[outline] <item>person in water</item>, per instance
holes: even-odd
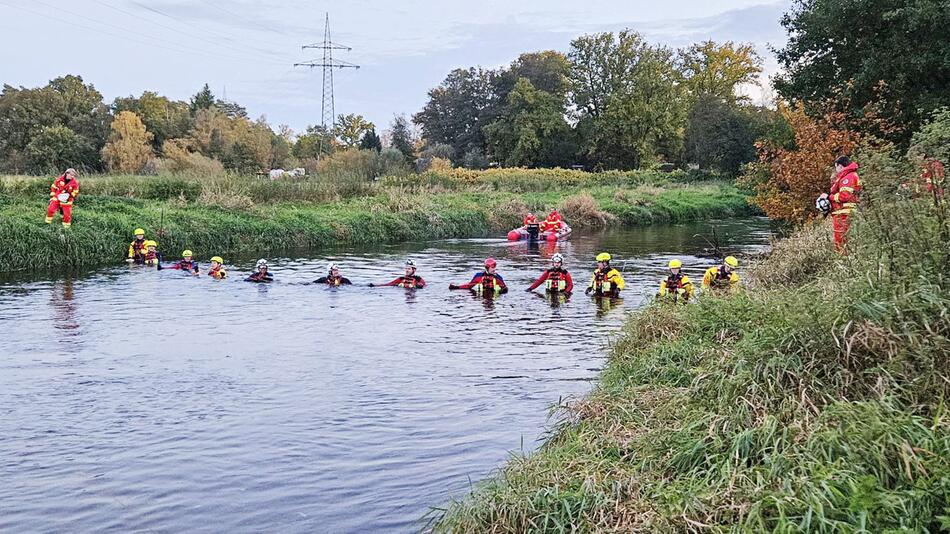
[[[327,276],[321,277],[314,281],[314,283],[321,284],[325,284],[332,287],[337,287],[343,285],[352,285],[352,281],[340,275],[340,270],[336,264],[331,264],[329,267]]]
[[[585,294],[589,294],[592,292],[598,297],[607,297],[614,298],[619,297],[620,293],[625,287],[625,281],[619,271],[610,266],[611,254],[604,252],[596,255],[597,267],[593,274],[589,287],[585,290]]]
[[[215,279],[224,279],[227,277],[227,273],[223,266],[223,259],[219,256],[215,256],[211,258],[211,268],[207,274]]]
[[[128,251],[127,262],[138,264],[143,264],[146,249],[145,230],[138,228],[133,231],[134,239],[130,244]]]
[[[567,270],[563,268],[563,256],[559,253],[555,253],[551,259],[552,267],[544,271],[542,274],[526,291],[533,291],[544,282],[547,293],[558,294],[570,294],[573,290],[573,283],[571,275]]]
[[[677,302],[686,304],[693,295],[695,289],[692,283],[685,274],[681,273],[682,263],[679,259],[673,259],[668,263],[669,273],[668,277],[661,282],[658,294],[659,297],[675,303]]]
[[[479,295],[488,296],[500,295],[509,291],[502,276],[496,272],[497,266],[496,260],[492,258],[487,258],[484,263],[484,271],[475,274],[469,283],[460,285],[452,284],[448,285],[450,290],[465,289],[470,290]]]
[[[153,240],[145,240],[145,250],[142,263],[145,265],[159,265],[161,262],[161,255],[157,249],[157,242]]]
[[[164,267],[158,262],[158,269],[160,270],[165,269],[180,270],[184,272],[193,274],[195,276],[199,276],[199,266],[197,261],[193,260],[193,254],[191,250],[184,250],[182,253],[182,258],[183,259],[170,266]]]
[[[247,277],[244,281],[259,283],[268,283],[274,280],[273,276],[268,272],[268,262],[264,259],[259,259],[256,264],[256,271]]]
[[[563,225],[562,217],[556,209],[552,209],[546,218],[541,224],[541,231],[557,233],[562,229]]]
[[[722,293],[734,293],[739,289],[740,279],[737,270],[739,263],[737,259],[733,256],[729,256],[724,259],[722,264],[718,266],[713,266],[706,270],[702,283],[703,292]]]
[[[407,259],[405,266],[405,274],[388,283],[382,284],[369,283],[369,287],[378,287],[393,286],[405,288],[424,288],[426,285],[425,281],[420,276],[416,275],[416,267],[415,262],[411,259]]]

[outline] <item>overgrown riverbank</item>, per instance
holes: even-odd
[[[501,172],[428,174],[409,178],[385,178],[377,182],[353,181],[270,182],[235,178],[199,179],[175,177],[95,177],[81,181],[82,192],[75,206],[73,227],[65,232],[58,223],[49,226],[42,223],[49,184],[47,179],[8,177],[0,180],[0,272],[68,266],[93,266],[120,261],[134,228],[143,226],[171,258],[185,247],[193,249],[201,260],[219,254],[279,252],[342,243],[390,242],[499,234],[519,223],[527,210],[542,212],[556,205],[574,226],[640,225],[746,215],[754,213],[743,195],[732,184],[716,181],[696,181],[684,174],[634,173],[591,174],[568,171],[507,171]]]
[[[563,407],[561,424],[537,453],[512,459],[496,476],[477,486],[472,496],[451,505],[434,530],[448,532],[713,532],[736,531],[805,532],[933,532],[950,530],[950,415],[945,404],[950,390],[950,251],[946,203],[937,208],[931,199],[877,205],[853,226],[852,254],[842,258],[831,252],[828,226],[807,228],[780,243],[749,277],[749,291],[729,298],[703,298],[687,307],[648,307],[632,317],[611,353],[597,389],[587,398]]]

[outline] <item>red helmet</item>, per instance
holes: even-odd
[[[532,213],[528,213],[524,220],[525,225],[526,224],[533,224],[537,223],[537,219],[535,215]]]
[[[497,264],[496,259],[490,257],[486,259],[484,263],[485,267],[495,267]]]

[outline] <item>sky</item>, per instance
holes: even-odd
[[[515,1],[407,0],[396,1],[368,0],[187,0],[0,0],[0,83],[34,88],[64,74],[78,74],[102,92],[106,101],[151,90],[174,99],[186,100],[207,82],[216,95],[243,105],[254,119],[263,115],[274,128],[285,123],[298,132],[321,121],[322,70],[292,65],[323,57],[321,51],[300,47],[323,41],[325,16],[329,13],[332,41],[353,48],[348,51],[334,51],[334,57],[361,67],[335,70],[336,113],[359,113],[385,131],[395,114],[412,115],[425,105],[428,90],[438,85],[453,68],[476,66],[494,68],[509,64],[521,53],[552,49],[567,52],[572,39],[583,34],[628,29],[639,31],[650,42],[678,48],[707,39],[753,43],[765,60],[764,88],[745,89],[756,102],[768,99],[768,77],[779,69],[768,46],[781,47],[787,39],[779,21],[792,0],[687,0],[660,2],[641,0],[525,0]]]

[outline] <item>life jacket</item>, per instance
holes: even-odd
[[[410,277],[404,276],[400,278],[400,283],[397,284],[397,287],[408,288],[417,288],[422,279],[418,275],[414,275]]]
[[[181,260],[176,264],[179,270],[193,272],[198,264],[193,260],[191,261]]]
[[[336,287],[341,285],[344,277],[340,276],[337,277],[327,276],[325,281],[326,285]]]
[[[132,249],[134,257],[140,256],[145,248],[144,245],[145,239],[140,240],[136,239],[130,243],[130,248]]]
[[[684,302],[689,298],[691,293],[686,284],[683,280],[686,279],[688,283],[688,278],[681,272],[674,275],[672,272],[664,282],[664,287],[666,291],[666,296],[670,297],[671,296],[674,300],[679,298],[679,289],[687,290],[682,296]]]
[[[600,295],[605,295],[620,291],[610,280],[615,275],[619,275],[616,269],[610,268],[605,273],[599,269],[595,270],[594,275],[594,290]]]
[[[543,228],[545,231],[549,231],[556,232],[560,230],[561,226],[561,221],[559,217],[554,217],[550,216],[544,220]]]
[[[548,270],[548,277],[545,283],[546,290],[550,292],[561,292],[565,291],[567,284],[566,280],[567,271],[563,269],[552,269],[554,268]]]
[[[273,281],[273,276],[268,272],[264,272],[258,271],[248,276],[247,280],[254,282],[268,282]]]
[[[147,265],[153,265],[157,263],[158,259],[158,251],[149,251],[145,250],[143,257],[143,263]]]
[[[208,275],[216,279],[222,279],[226,278],[227,274],[223,267],[219,265],[218,267],[210,269],[208,272]]]
[[[720,289],[725,289],[731,287],[732,281],[732,272],[727,273],[721,266],[717,266],[719,267],[715,267],[715,276],[713,280],[711,285],[715,288]]]
[[[497,276],[486,273],[483,273],[479,283],[472,287],[472,291],[479,295],[485,295],[483,296],[493,295],[497,296],[502,290],[502,286],[498,281]]]

